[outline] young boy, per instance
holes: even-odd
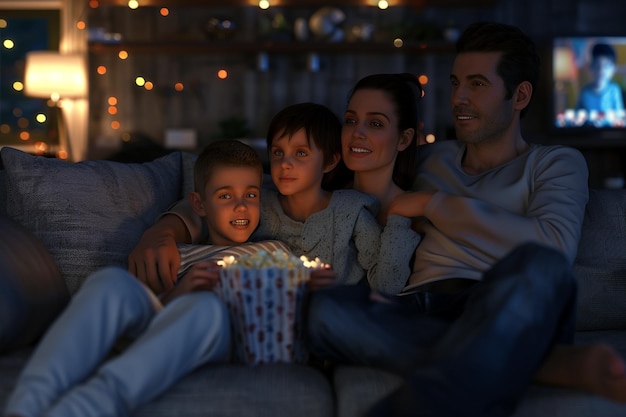
[[[195,190],[190,196],[193,209],[207,220],[210,241],[215,255],[193,265],[174,288],[157,295],[125,270],[117,267],[105,268],[91,275],[47,332],[23,370],[4,411],[3,416],[36,417],[42,415],[62,417],[128,415],[139,406],[153,399],[183,376],[202,364],[229,360],[231,339],[228,313],[222,301],[211,291],[219,278],[213,262],[246,242],[258,225],[262,168],[261,160],[253,149],[239,141],[221,141],[209,145],[198,158],[194,172]],[[118,355],[110,357],[110,353],[121,338],[130,339],[131,343]]]
[[[620,86],[613,79],[616,69],[616,60],[617,58],[615,50],[611,45],[603,43],[599,43],[594,45],[591,51],[591,63],[590,67],[591,75],[591,81],[581,89],[577,105],[577,109],[584,109],[588,112],[589,122],[598,126],[611,125],[616,116],[616,113],[624,110],[622,91]]]
[[[386,227],[382,233],[375,216],[379,207],[378,201],[372,196],[350,189],[327,190],[324,186],[329,175],[335,175],[341,160],[341,124],[335,114],[325,106],[314,103],[300,103],[286,107],[275,115],[268,128],[267,142],[272,180],[278,191],[268,190],[263,194],[260,226],[252,239],[278,239],[286,243],[294,253],[312,258],[317,257],[331,265],[339,283],[348,284],[362,283],[387,293],[395,284],[397,276],[408,277],[410,272],[409,260],[419,240],[418,235],[408,227],[409,219],[406,227]]]

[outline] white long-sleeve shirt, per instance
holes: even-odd
[[[483,272],[521,243],[532,241],[560,249],[573,264],[576,255],[588,193],[588,169],[585,159],[578,150],[563,146],[532,145],[523,153],[507,163],[477,175],[466,174],[460,166],[466,145],[458,141],[444,141],[429,145],[421,146],[419,152],[419,168],[415,189],[436,191],[425,208],[425,217],[429,220],[424,223],[422,240],[417,249],[411,276],[405,291],[417,285],[448,278],[464,278],[480,280]]]

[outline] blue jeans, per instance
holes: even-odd
[[[542,361],[556,343],[572,343],[575,326],[576,283],[569,263],[560,252],[535,244],[523,244],[483,274],[483,280],[456,293],[431,293],[397,297],[389,303],[370,300],[368,289],[357,286],[332,287],[312,293],[308,308],[307,335],[310,352],[320,358],[340,363],[380,367],[402,374],[406,379],[406,383],[371,410],[370,416],[464,416],[497,417],[510,415]]]
[[[230,354],[230,324],[226,307],[213,292],[200,291],[182,295],[165,306],[142,284],[125,270],[115,267],[106,267],[92,274],[49,329],[22,371],[4,412],[23,416],[72,417],[128,416],[137,408],[156,397],[189,372],[206,363],[228,361]],[[124,351],[112,357],[109,353],[120,338],[125,336],[133,341]]]

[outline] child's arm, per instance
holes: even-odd
[[[326,264],[324,267],[311,271],[310,279],[307,283],[307,290],[314,291],[326,287],[330,286],[334,284],[336,279],[336,274],[330,265]]]
[[[161,294],[161,300],[164,305],[181,295],[192,292],[199,291],[209,291],[213,290],[219,278],[219,267],[215,261],[202,261],[194,264],[184,276],[179,279],[177,285],[173,288]]]

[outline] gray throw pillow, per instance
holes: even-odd
[[[34,344],[69,301],[69,293],[55,262],[40,240],[22,226],[0,214],[0,353]]]
[[[86,161],[73,163],[61,160],[34,156],[12,148],[4,147],[0,152],[6,173],[7,207],[8,216],[24,226],[41,240],[57,262],[70,292],[75,293],[88,275],[99,268],[110,265],[127,266],[127,256],[137,243],[145,229],[154,224],[158,216],[174,202],[181,198],[181,154],[176,152],[147,163],[124,163],[100,160]]]

